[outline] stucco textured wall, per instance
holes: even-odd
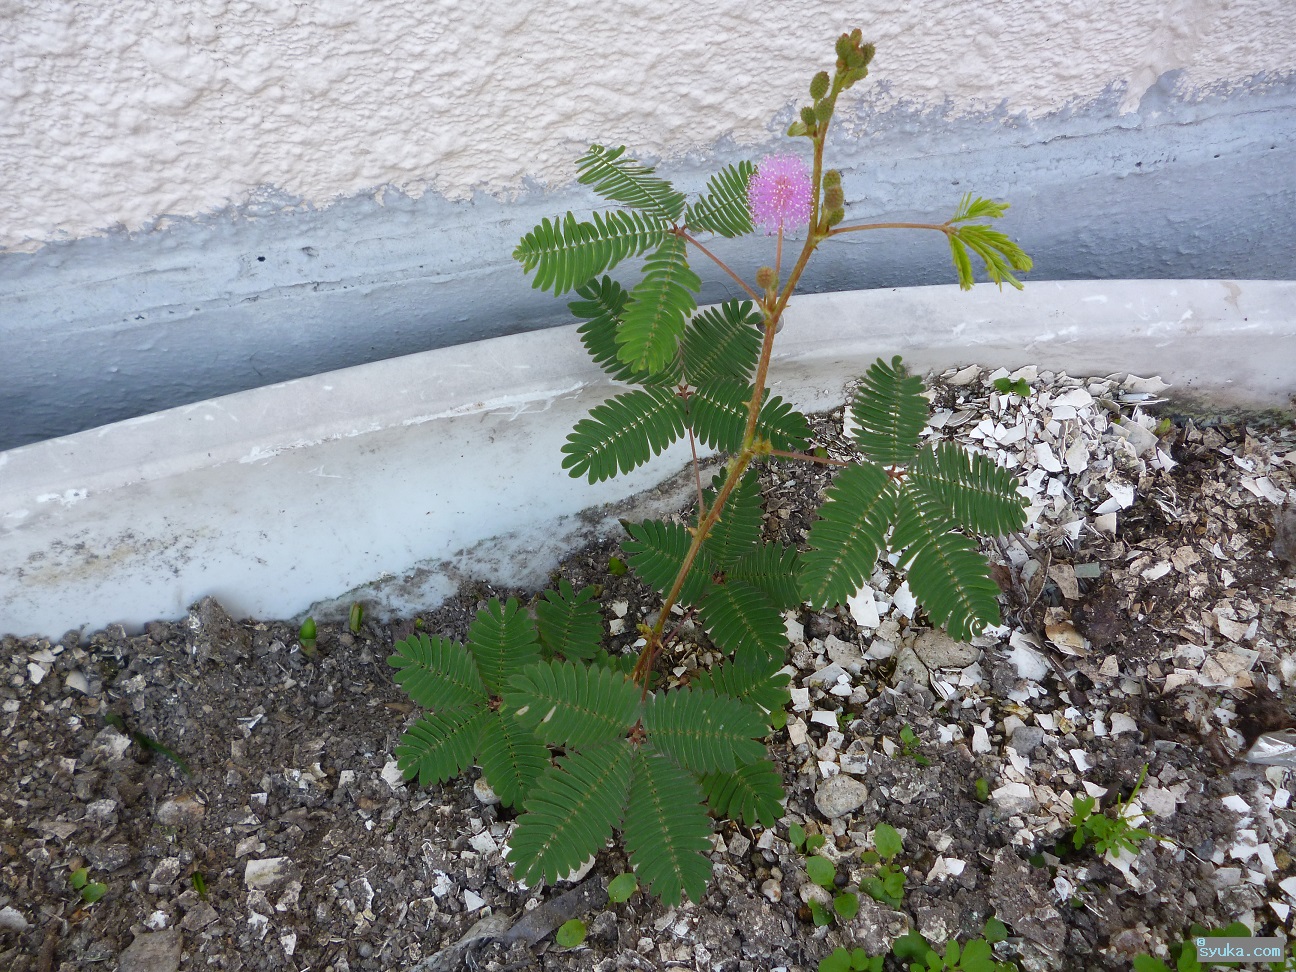
[[[519,236],[543,217],[595,204],[573,181],[573,162],[590,142],[625,143],[690,192],[721,165],[775,149],[813,71],[830,66],[832,38],[856,24],[879,46],[871,77],[844,99],[830,153],[845,175],[849,218],[943,219],[966,189],[1013,201],[1004,226],[1036,259],[1032,280],[1133,277],[1296,278],[1296,20],[1274,0],[971,0],[916,0],[912,3],[709,0],[519,3],[190,0],[88,4],[64,0],[0,0],[0,390],[0,450],[275,381],[569,320],[562,303],[532,290],[509,255]],[[827,246],[804,280],[810,292],[951,282],[942,240],[904,234]],[[769,262],[762,237],[725,248],[740,268]],[[702,265],[704,302],[735,295],[723,275]]]

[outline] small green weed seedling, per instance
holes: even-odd
[[[207,884],[202,873],[198,871],[194,871],[191,877],[192,887],[202,900],[206,900],[208,896]]]
[[[869,956],[861,947],[850,950],[839,947],[818,963],[818,972],[883,972],[885,955]]]
[[[116,713],[110,712],[103,717],[105,722],[131,738],[134,743],[146,751],[158,753],[173,763],[187,777],[192,777],[192,772],[186,761],[173,750],[144,733],[140,731],[129,729],[123,717]]]
[[[814,924],[820,928],[832,922],[834,915],[842,920],[848,921],[856,916],[859,910],[859,899],[855,893],[848,891],[838,891],[836,885],[837,873],[835,865],[822,855],[814,855],[806,858],[806,867],[807,875],[812,882],[833,894],[833,906],[831,912],[818,901],[812,899],[808,904]]]
[[[786,133],[803,148],[726,166],[693,201],[621,148],[592,145],[576,164],[577,181],[602,199],[586,219],[572,212],[543,221],[521,239],[513,254],[536,288],[577,298],[570,303],[586,351],[622,390],[578,422],[562,448],[562,467],[593,484],[631,472],[677,441],[691,445],[698,504],[689,524],[665,519],[623,524],[628,536],[608,573],[631,571],[662,598],[653,622],[640,625],[637,657],[610,656],[603,647],[604,623],[593,590],[551,589],[535,606],[537,617],[493,600],[470,629],[466,646],[421,634],[397,644],[389,661],[414,700],[431,711],[406,732],[396,752],[403,773],[426,784],[446,781],[477,762],[504,804],[523,808],[508,853],[520,882],[552,882],[581,865],[619,829],[640,885],[670,906],[701,898],[711,877],[712,817],[772,827],[783,812],[781,779],[763,744],[788,701],[784,612],[807,604],[818,611],[844,604],[869,579],[881,554],[901,554],[910,589],[932,622],[962,640],[999,621],[998,591],[976,537],[1024,529],[1026,505],[1012,473],[989,457],[922,437],[930,410],[921,378],[909,374],[898,356],[869,366],[849,405],[858,459],[838,460],[814,449],[808,418],[770,391],[770,363],[785,311],[816,249],[849,234],[899,229],[935,232],[947,241],[960,287],[973,287],[973,254],[993,283],[1015,286],[1032,262],[1014,241],[988,224],[1006,214],[1007,204],[965,194],[944,223],[846,223],[843,173],[825,166],[826,139],[841,95],[865,78],[875,50],[857,29],[836,38],[834,70],[817,72],[809,84],[810,100]],[[759,466],[783,462],[818,463],[836,471],[803,551],[764,538]],[[678,686],[655,691],[654,678],[680,636],[671,609],[685,606],[723,660]],[[760,228],[771,240],[771,262],[743,276],[712,251],[717,240],[748,236]],[[699,312],[700,281],[689,254],[714,262],[743,295]],[[721,469],[706,488],[697,457],[700,449],[721,454]],[[624,287],[609,271],[632,258],[644,258]]]
[[[1296,968],[1296,940],[1289,941],[1287,957],[1275,962],[1248,963],[1200,961],[1194,942],[1199,939],[1245,937],[1251,937],[1253,932],[1242,922],[1235,922],[1221,929],[1209,929],[1196,923],[1190,927],[1186,940],[1169,948],[1172,965],[1159,958],[1146,954],[1136,956],[1131,964],[1135,972],[1201,972],[1209,968],[1225,968],[1252,967],[1270,972],[1293,972]]]
[[[351,607],[349,614],[348,624],[350,632],[354,636],[358,636],[361,631],[364,615],[363,605],[357,601]]]
[[[902,869],[893,863],[894,859],[902,850],[902,839],[898,831],[889,824],[879,823],[875,829],[873,836],[875,850],[861,854],[861,862],[867,865],[878,865],[875,873],[861,882],[860,888],[873,899],[897,909],[902,903],[906,876]]]
[[[987,920],[982,937],[970,940],[961,947],[953,940],[947,943],[941,951],[933,947],[916,931],[909,932],[894,944],[892,951],[909,972],[1006,972],[1016,972],[1016,964],[996,960],[993,953],[993,945],[1007,938],[1007,928],[996,918],[992,917]]]
[[[639,887],[634,873],[622,873],[609,882],[607,889],[609,903],[623,903],[629,899]]]
[[[922,754],[920,750],[921,741],[910,725],[904,725],[899,732],[899,745],[898,756],[902,758],[911,758],[919,766],[931,766],[931,760]]]
[[[107,893],[108,887],[102,883],[90,880],[88,868],[82,867],[70,872],[69,881],[72,888],[78,892],[83,903],[89,905],[101,900]]]
[[[315,655],[316,649],[318,632],[316,623],[313,617],[307,617],[299,628],[299,643],[304,653],[308,655]]]
[[[1126,814],[1129,806],[1136,797],[1143,783],[1148,768],[1145,763],[1136,784],[1128,799],[1117,801],[1110,813],[1095,813],[1096,800],[1091,796],[1073,797],[1073,814],[1070,822],[1075,829],[1072,839],[1076,851],[1090,844],[1100,856],[1110,853],[1117,854],[1124,850],[1137,855],[1141,841],[1146,839],[1165,840],[1146,829],[1132,826]]]
[[[974,797],[977,802],[984,803],[989,802],[990,796],[990,786],[988,780],[984,777],[979,777],[975,780],[974,787]]]
[[[1002,377],[994,380],[993,384],[994,388],[1002,394],[1014,394],[1022,398],[1028,397],[1030,393],[1030,388],[1027,382],[1023,379],[1019,379],[1012,381],[1006,377]]]
[[[789,827],[789,842],[796,852],[807,855],[816,851],[826,843],[826,835],[820,834],[808,835],[800,824],[792,823]]]
[[[579,946],[584,942],[587,935],[587,925],[582,919],[570,919],[559,927],[555,936],[555,940],[558,945],[565,948],[574,948]]]

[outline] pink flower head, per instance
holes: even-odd
[[[751,177],[748,188],[748,198],[753,221],[772,235],[780,229],[793,231],[809,224],[812,186],[807,168],[803,160],[794,155],[766,156]]]

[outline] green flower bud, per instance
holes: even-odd
[[[823,98],[828,92],[830,85],[830,78],[827,72],[821,71],[814,76],[810,85],[810,93],[811,97],[817,100]]]
[[[824,207],[830,210],[839,209],[844,206],[844,193],[840,184],[827,187],[824,192]]]
[[[851,42],[850,37],[846,34],[842,34],[837,40],[835,46],[835,52],[839,58],[844,59],[853,46]]]
[[[826,122],[831,118],[833,110],[833,105],[829,100],[825,99],[816,102],[814,108],[814,114],[818,122]]]
[[[856,28],[851,31],[850,37],[850,41],[853,46],[859,46],[862,40],[862,32],[860,28]]]
[[[831,227],[836,225],[844,219],[844,210],[840,208],[830,210],[827,214],[825,221],[827,226]]]
[[[864,59],[864,63],[866,67],[873,60],[875,53],[875,45],[871,43],[863,45],[860,49]]]
[[[766,290],[770,289],[776,282],[775,272],[773,268],[768,266],[761,266],[756,273],[756,280],[757,284],[761,289]]]
[[[822,179],[824,187],[841,186],[841,174],[839,170],[834,169],[830,169],[824,172]]]
[[[815,110],[808,106],[801,108],[800,115],[801,119],[808,127],[812,129],[816,126],[818,119]]]
[[[797,120],[790,125],[786,133],[790,137],[806,136],[808,133],[807,127],[803,121]]]

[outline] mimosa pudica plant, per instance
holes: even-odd
[[[997,590],[973,534],[1002,534],[1025,526],[1024,504],[1010,472],[947,443],[928,449],[920,439],[929,412],[921,379],[908,374],[899,357],[870,366],[849,406],[861,461],[845,462],[810,453],[808,419],[767,389],[771,353],[784,311],[817,247],[846,234],[893,228],[945,233],[961,287],[973,286],[972,253],[993,282],[1021,287],[1013,273],[1030,269],[1030,260],[1010,238],[978,221],[1002,217],[1008,205],[966,194],[946,223],[845,223],[842,174],[824,166],[825,141],[840,95],[865,77],[875,49],[855,31],[837,38],[835,72],[819,72],[789,136],[807,140],[811,162],[792,152],[727,166],[694,202],[620,148],[594,146],[577,162],[578,181],[620,208],[547,219],[524,236],[513,254],[537,288],[578,297],[570,304],[584,347],[613,380],[629,387],[579,421],[562,450],[564,469],[593,483],[631,471],[683,438],[714,451],[729,456],[707,490],[697,473],[698,509],[693,524],[656,520],[626,524],[625,564],[663,599],[655,621],[639,625],[642,648],[636,659],[610,655],[603,646],[604,622],[592,587],[577,592],[567,581],[536,601],[534,617],[515,601],[492,601],[477,616],[465,645],[421,633],[395,645],[396,679],[428,713],[407,730],[396,753],[403,774],[424,784],[444,782],[477,763],[504,805],[522,809],[507,852],[520,882],[555,882],[581,866],[619,829],[640,886],[672,905],[701,898],[711,877],[712,815],[770,828],[782,814],[783,789],[763,744],[788,702],[783,611],[842,604],[866,583],[883,551],[899,553],[911,590],[932,620],[963,640],[998,619]],[[803,551],[762,539],[758,463],[817,462],[838,468]],[[677,632],[667,629],[676,605],[689,605],[724,660],[676,688],[654,688],[654,666]],[[747,281],[697,237],[737,238],[759,229],[773,238],[774,260]],[[720,266],[748,297],[697,311],[700,278],[690,265],[691,250]],[[629,290],[607,273],[625,260],[647,257]],[[784,246],[799,235],[799,251],[785,270]]]

